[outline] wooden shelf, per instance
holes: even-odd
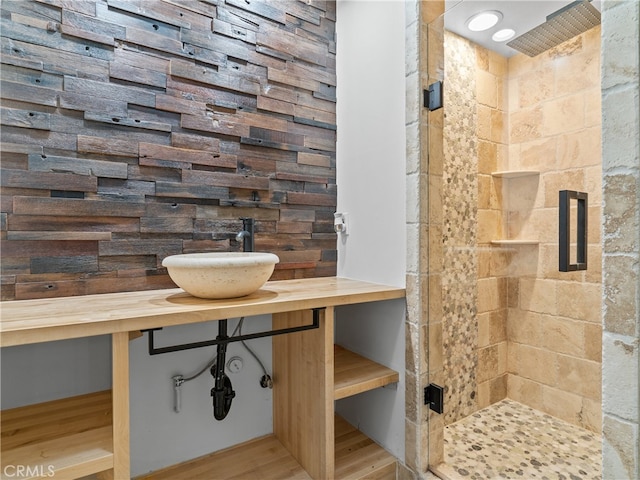
[[[2,441],[2,461],[3,467],[10,465],[23,465],[35,468],[37,474],[42,469],[46,478],[51,471],[58,478],[77,478],[112,469],[114,465],[112,418],[112,400],[111,391],[105,391],[6,410],[2,411],[1,437]],[[20,474],[20,478],[40,478],[40,476],[31,477]]]
[[[391,480],[396,478],[396,459],[389,453],[339,416],[335,416],[335,479],[362,479]]]
[[[492,176],[498,178],[508,178],[506,179],[515,178],[529,176],[536,176],[540,174],[540,171],[522,170],[507,170],[505,171],[498,171],[490,173]]]
[[[379,364],[335,344],[334,349],[334,399],[337,400],[400,381],[398,372]]]
[[[137,477],[136,480],[167,480],[179,478],[209,478],[213,479],[238,478],[258,478],[291,479],[301,480],[311,478],[307,473],[274,435],[268,435],[239,444],[229,448]]]
[[[492,240],[490,244],[497,245],[505,246],[526,245],[538,245],[539,241],[535,240],[517,239],[511,240]]]
[[[135,478],[138,480],[166,480],[178,478],[269,478],[302,480],[311,478],[307,473],[274,435],[268,435],[207,455]],[[396,467],[396,459],[382,448],[339,416],[335,416],[335,479],[346,479],[375,478],[380,480],[395,479]]]

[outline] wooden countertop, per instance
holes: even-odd
[[[267,282],[264,287],[253,294],[236,299],[210,300],[196,298],[177,288],[171,289],[116,293],[45,299],[0,302],[0,346],[8,346],[139,330],[245,316],[258,315],[401,298],[405,297],[405,289],[355,280],[333,277],[315,278]]]

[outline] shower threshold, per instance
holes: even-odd
[[[431,468],[438,477],[447,480],[470,479],[476,480],[487,479],[537,479],[546,480],[559,479],[574,480],[601,479],[601,440],[599,435],[511,400],[505,399],[446,427],[444,434],[444,445],[445,463]]]

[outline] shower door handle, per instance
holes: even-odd
[[[587,261],[588,227],[587,223],[588,213],[588,193],[566,190],[559,191],[559,271],[564,272],[583,270],[587,270]],[[571,238],[571,199],[577,200],[577,214],[576,263],[570,263]]]

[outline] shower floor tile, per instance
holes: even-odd
[[[495,479],[588,480],[601,478],[601,441],[598,435],[510,400],[504,400],[446,427],[444,434],[445,464],[434,468],[435,473],[445,479]]]

